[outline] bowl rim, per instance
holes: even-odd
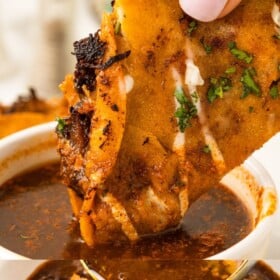
[[[52,122],[48,122],[46,123],[33,126],[19,131],[11,134],[1,139],[0,140],[0,150],[1,150],[12,144],[16,143],[20,140],[25,140],[25,138],[29,138],[41,134],[49,133],[55,130],[55,129],[57,122],[53,121]]]
[[[205,259],[207,260],[230,259],[235,259],[233,256],[236,256],[236,259],[245,259],[248,257],[239,255],[241,251],[249,247],[253,247],[256,240],[260,238],[264,241],[267,237],[263,234],[264,232],[271,233],[272,229],[273,221],[276,215],[279,210],[278,204],[277,204],[275,212],[269,216],[264,217],[248,235],[244,238],[232,246],[227,249]],[[18,143],[25,142],[29,139],[35,136],[42,136],[47,135],[54,131],[57,124],[57,122],[53,121],[46,123],[42,124],[31,127],[12,134],[0,140],[0,151],[7,148],[9,145]],[[268,180],[273,184],[268,187],[275,191],[276,197],[278,200],[279,196],[277,190],[276,185],[274,181],[267,170],[253,155],[244,162],[243,166],[249,165],[253,163],[257,165],[257,168],[260,168]],[[3,259],[17,260],[20,259],[31,259],[10,250],[0,245],[0,260]]]
[[[243,259],[248,259],[248,255],[240,256],[240,251],[241,253],[244,247],[253,247],[256,240],[261,238],[265,244],[267,236],[261,233],[266,232],[271,234],[273,222],[276,216],[278,211],[280,211],[278,204],[279,196],[279,192],[277,189],[276,184],[273,179],[270,175],[268,171],[253,154],[247,159],[246,159],[242,165],[240,165],[253,174],[261,169],[261,175],[259,179],[265,181],[265,185],[261,187],[272,189],[276,196],[276,207],[274,212],[270,215],[268,215],[261,219],[249,234],[241,240],[232,246],[227,249],[205,259],[209,260],[232,259],[232,255],[239,256]]]

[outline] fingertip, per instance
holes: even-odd
[[[228,14],[238,6],[242,0],[229,0],[223,10],[218,17],[219,18],[226,16]]]
[[[188,14],[190,16],[200,21],[207,22],[215,20],[221,13],[224,9],[228,1],[229,0],[194,0],[196,1],[188,0],[179,0],[180,5],[184,12]]]
[[[207,22],[209,22],[221,17],[222,17],[228,14],[240,4],[241,0],[194,0],[196,1],[188,0],[179,0],[180,5],[184,12],[188,14],[190,16],[200,21]]]

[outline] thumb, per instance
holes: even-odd
[[[200,21],[207,22],[212,21],[220,17],[222,17],[226,15],[232,11],[241,1],[242,0],[186,0],[179,0],[181,7],[187,14],[196,19]]]

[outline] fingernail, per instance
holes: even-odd
[[[219,16],[228,2],[228,0],[179,0],[182,9],[190,16],[200,21],[207,22],[214,20],[219,17]]]
[[[229,1],[228,1],[223,10],[219,16],[220,17],[218,18],[223,17],[228,14],[233,10],[240,4],[241,0],[231,0]]]

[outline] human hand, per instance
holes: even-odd
[[[179,0],[180,5],[183,10],[190,16],[200,21],[207,22],[212,21],[216,19],[224,16],[231,12],[234,8],[236,8],[241,1],[242,0]]]

